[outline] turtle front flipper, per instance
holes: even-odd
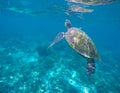
[[[64,38],[64,32],[60,32],[55,38],[52,43],[48,46],[48,48],[52,47],[55,43],[59,42],[60,40]]]
[[[88,58],[87,61],[86,71],[88,75],[93,74],[95,71],[95,63],[93,58]]]

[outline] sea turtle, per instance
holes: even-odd
[[[78,28],[74,27],[71,26],[71,24],[70,20],[66,19],[65,24],[65,25],[67,28],[67,32],[60,32],[49,46],[50,47],[52,46],[59,41],[65,37],[65,38],[67,42],[71,47],[72,48],[81,55],[85,58],[87,59],[87,63],[86,70],[87,74],[89,74],[89,75],[93,73],[94,73],[95,69],[95,64],[94,59],[100,59],[100,58],[97,51],[95,46],[93,42],[90,38],[85,32]]]

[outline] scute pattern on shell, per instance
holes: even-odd
[[[68,29],[68,30],[65,35],[66,40],[72,48],[78,52],[78,53],[87,58],[92,58],[99,59],[99,57],[95,46],[93,42],[88,36],[87,34],[80,29],[72,27],[73,28]]]

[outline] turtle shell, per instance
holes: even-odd
[[[88,35],[80,29],[72,27],[73,28],[69,28],[67,32],[66,31],[65,36],[66,40],[71,47],[76,51],[83,56],[87,58],[92,58],[99,59],[98,53],[95,46],[93,42],[90,38],[89,36],[88,38]]]

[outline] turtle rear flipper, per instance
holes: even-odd
[[[93,74],[95,71],[95,63],[93,58],[88,58],[87,61],[86,71],[88,75]]]
[[[64,38],[64,32],[60,32],[55,38],[52,43],[48,46],[48,48],[52,47],[55,43],[59,42],[60,40]]]

